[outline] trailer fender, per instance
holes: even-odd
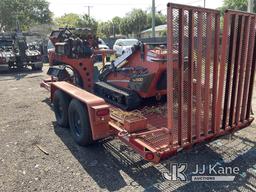
[[[91,93],[64,81],[58,81],[60,82],[55,82],[51,84],[51,101],[53,100],[53,96],[56,90],[61,90],[67,94],[72,98],[78,99],[80,101],[84,104],[85,104],[88,110],[89,118],[91,127],[92,135],[94,141],[100,139],[106,138],[112,134],[112,132],[108,124],[109,120],[110,120],[109,107],[103,99]]]

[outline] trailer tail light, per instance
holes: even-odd
[[[154,158],[154,154],[151,152],[149,152],[145,154],[145,159],[149,161],[152,161]]]
[[[105,104],[101,105],[93,106],[92,109],[93,111],[92,112],[95,125],[96,124],[97,124],[109,121],[110,117],[110,113],[109,106],[110,105]]]
[[[101,109],[96,112],[96,115],[100,117],[104,116],[109,115],[109,109],[107,108],[105,109]]]

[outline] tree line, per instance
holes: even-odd
[[[135,36],[139,36],[141,31],[151,27],[152,19],[151,14],[146,12],[141,9],[134,9],[123,17],[119,17],[117,16],[110,20],[105,22],[97,21],[87,15],[80,15],[73,13],[65,14],[64,16],[54,19],[57,26],[80,27],[89,26],[95,34],[96,32],[98,36],[105,38],[119,34],[122,34],[127,36],[130,34],[134,34]],[[166,24],[166,16],[160,13],[156,13],[156,25]]]
[[[49,3],[45,0],[0,0],[0,32],[3,31],[11,31],[15,29],[16,29],[17,24],[19,23],[20,28],[23,30],[28,30],[30,26],[33,26],[39,24],[51,23],[53,21],[52,19],[53,15],[49,9]]]
[[[141,31],[151,27],[152,19],[152,15],[141,9],[134,9],[123,17],[115,17],[107,22],[97,21],[93,18],[86,15],[81,15],[74,13],[65,14],[62,16],[57,18],[53,18],[53,13],[49,9],[49,2],[45,0],[0,0],[0,31],[12,31],[16,29],[18,23],[21,30],[28,30],[33,27],[45,24],[52,25],[58,27],[86,27],[91,28],[94,33],[101,37],[105,37],[106,38],[115,35],[120,34],[128,36],[130,34],[137,36],[139,36]],[[223,6],[219,8],[222,12],[226,9],[233,9],[245,11],[247,10],[247,0],[224,0]],[[160,25],[166,23],[166,16],[160,13],[156,13],[156,25]],[[254,7],[254,12],[256,12],[256,5]],[[256,4],[256,0],[254,0]]]

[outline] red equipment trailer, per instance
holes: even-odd
[[[92,91],[93,84],[91,76],[93,65],[92,58],[78,60],[65,58],[61,56],[68,64],[73,66],[87,82],[83,89],[64,81],[57,82],[51,81],[44,81],[41,85],[51,91],[51,99],[57,110],[56,115],[57,120],[63,125],[70,125],[72,135],[78,144],[86,145],[98,140],[114,135],[138,152],[145,160],[157,163],[162,159],[175,154],[180,150],[188,148],[197,143],[214,139],[220,136],[240,129],[249,126],[253,120],[251,113],[251,106],[256,58],[256,41],[255,37],[256,27],[256,14],[227,10],[224,15],[224,25],[222,33],[222,40],[220,45],[220,12],[215,10],[176,4],[168,4],[167,19],[168,28],[167,37],[168,52],[166,65],[167,71],[167,102],[149,107],[145,106],[129,112],[120,109],[107,103],[101,98],[95,95]],[[184,59],[189,61],[184,67]],[[63,116],[68,117],[63,120]]]

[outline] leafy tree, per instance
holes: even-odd
[[[129,21],[131,25],[129,26],[132,27],[132,32],[138,35],[139,36],[141,31],[144,29],[145,29],[147,20],[147,16],[145,12],[143,10],[139,9],[133,9],[128,15],[128,19],[131,21]]]
[[[85,28],[90,28],[94,34],[96,34],[98,25],[97,21],[93,18],[86,14],[82,16],[78,23],[78,27]]]
[[[224,11],[227,9],[239,10],[243,11],[247,11],[247,8],[248,0],[224,0],[223,6],[218,9],[221,11],[221,15],[223,16],[224,15]],[[224,19],[222,16],[220,22],[220,23],[222,27],[224,23]],[[254,0],[254,6],[253,11],[256,12],[256,0]]]
[[[90,28],[94,34],[97,30],[97,22],[94,18],[90,17],[86,14],[82,16],[74,13],[68,13],[70,14],[66,14],[60,17],[55,19],[55,22],[58,27],[69,27],[86,28]]]
[[[132,26],[131,19],[127,16],[123,18],[120,24],[120,32],[125,35],[127,36],[129,36],[127,35],[132,33]]]
[[[122,19],[123,18],[117,16],[113,18],[112,21],[112,26],[113,24],[112,29],[114,26],[114,30],[115,34],[120,34],[120,26]]]
[[[17,21],[19,21],[20,26],[22,30],[27,30],[30,26],[40,24],[44,24],[49,23],[52,21],[51,16],[52,18],[52,14],[49,9],[49,3],[45,0],[1,0],[0,3],[0,30],[4,30],[7,31],[15,29]]]
[[[127,36],[132,33],[138,36],[140,36],[140,32],[146,29],[151,27],[152,23],[152,15],[150,14],[146,14],[146,12],[140,9],[133,9],[130,13],[126,14],[126,16],[122,18],[118,17],[114,17],[111,21],[104,22],[100,22],[98,26],[98,29],[97,34],[102,37],[110,37],[115,31],[115,34],[123,34]],[[166,23],[166,16],[160,13],[156,13],[156,25],[161,25]]]
[[[29,32],[34,33],[35,33],[46,39],[47,39],[49,34],[56,28],[56,26],[52,24],[38,24],[40,25],[35,25],[29,28]]]
[[[144,29],[145,29],[147,21],[147,16],[146,12],[140,9],[134,9],[129,13],[125,16],[125,17],[121,19],[120,26],[120,33],[127,35],[133,33],[139,36],[141,31]]]
[[[127,36],[130,34],[134,34],[138,36],[139,36],[141,31],[143,30],[151,27],[152,19],[152,18],[151,14],[146,14],[146,12],[140,9],[134,9],[124,17],[123,18],[119,17],[115,17],[111,20],[104,22],[100,22],[98,23],[92,18],[87,15],[82,16],[74,13],[66,14],[63,16],[56,19],[55,22],[59,27],[66,27],[64,26],[73,27],[86,27],[91,28],[94,33],[96,32],[98,36],[102,37],[103,38],[107,38],[115,34],[123,34]],[[166,16],[163,15],[159,13],[157,14],[156,15],[156,25],[160,25],[166,23]]]
[[[55,19],[55,22],[57,26],[62,27],[78,27],[81,22],[81,20],[82,20],[78,14],[72,13],[68,13],[70,14],[65,14],[62,16]]]
[[[102,38],[106,38],[110,37],[113,33],[113,27],[112,27],[113,25],[111,21],[106,21],[108,22],[101,22],[98,24],[97,35]]]
[[[159,13],[155,15],[155,24],[156,26],[166,24],[167,21],[165,20],[167,19],[166,16],[160,13]],[[146,28],[151,28],[152,26],[152,13],[148,14],[147,15],[147,21]]]
[[[123,18],[117,16],[115,17],[110,21],[102,22],[101,21],[98,25],[97,35],[103,38],[107,38],[113,35],[120,34],[121,32],[121,23],[123,22]]]
[[[244,11],[247,11],[247,8],[248,0],[224,0],[224,4],[223,5],[220,9],[222,12],[223,13],[225,9],[232,9]],[[256,12],[256,0],[254,0],[254,12]]]

